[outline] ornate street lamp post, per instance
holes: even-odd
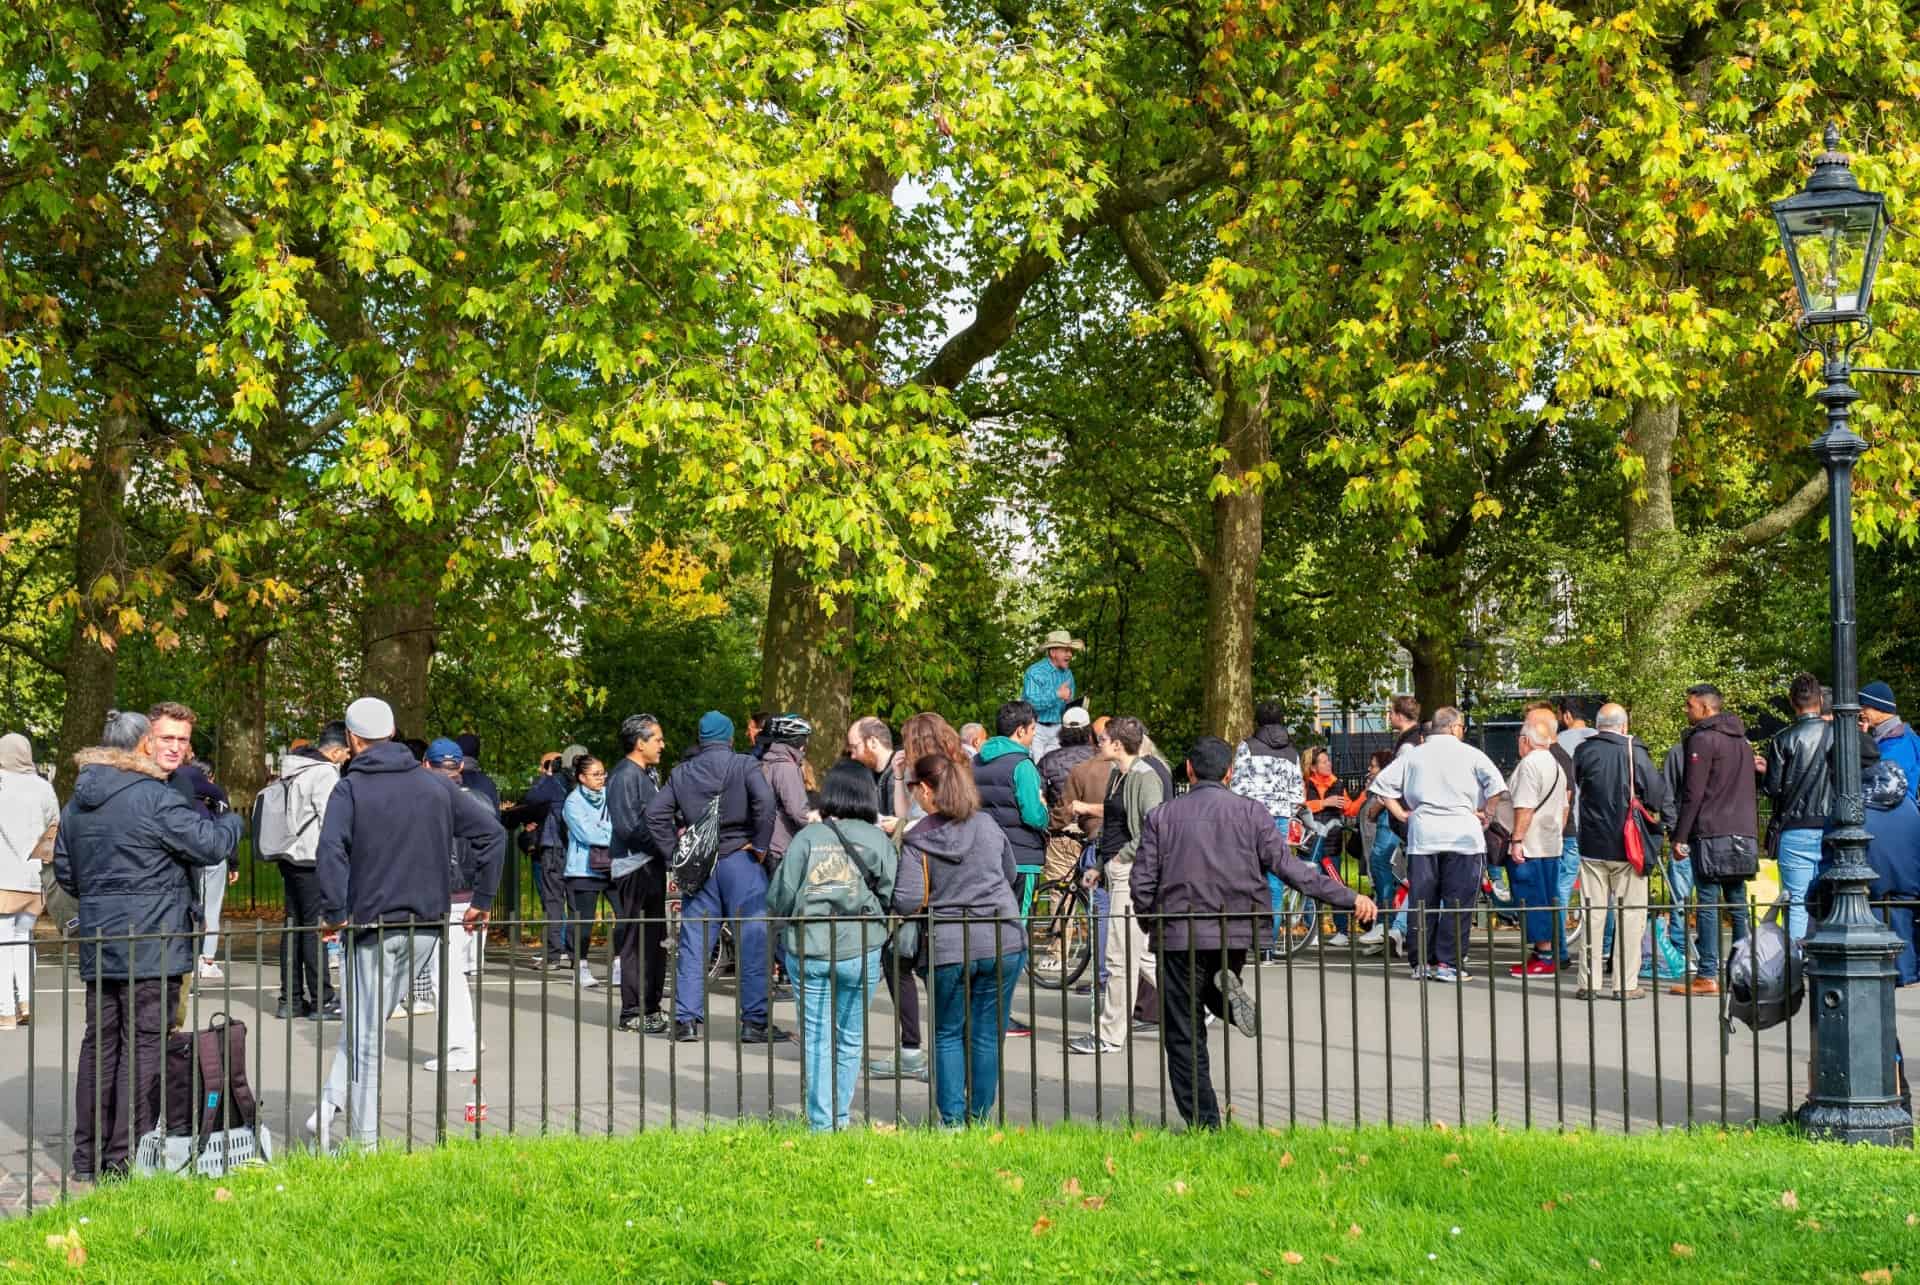
[[[1825,386],[1813,395],[1826,412],[1826,430],[1811,448],[1828,473],[1834,737],[1831,766],[1835,800],[1827,841],[1836,861],[1825,879],[1833,896],[1830,910],[1804,943],[1811,1008],[1812,1091],[1796,1115],[1801,1126],[1816,1137],[1912,1146],[1914,1121],[1900,1103],[1895,1076],[1895,961],[1902,945],[1870,912],[1867,891],[1875,876],[1868,863],[1861,781],[1851,480],[1852,467],[1867,445],[1849,426],[1850,405],[1860,396],[1851,383],[1852,373],[1888,373],[1850,365],[1853,352],[1872,332],[1869,308],[1886,225],[1882,195],[1861,190],[1829,124],[1822,153],[1803,191],[1772,206],[1800,300],[1799,332],[1806,351],[1818,351],[1823,358]]]
[[[1463,664],[1463,678],[1462,711],[1466,724],[1466,739],[1470,744],[1473,739],[1473,713],[1477,704],[1479,671],[1485,650],[1485,642],[1472,632],[1462,638],[1461,653]]]

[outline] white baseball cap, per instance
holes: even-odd
[[[1089,726],[1091,721],[1090,715],[1084,706],[1075,706],[1066,710],[1063,714],[1061,720],[1062,725],[1068,727],[1076,727]]]

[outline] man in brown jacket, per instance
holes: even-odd
[[[1188,1125],[1216,1129],[1222,1123],[1212,1084],[1201,1009],[1217,1014],[1248,1035],[1255,1034],[1256,1012],[1239,979],[1248,955],[1270,939],[1272,910],[1266,874],[1336,909],[1350,909],[1363,927],[1375,919],[1375,903],[1289,853],[1264,806],[1224,789],[1231,776],[1233,748],[1217,737],[1203,737],[1194,743],[1185,765],[1193,790],[1160,806],[1148,816],[1135,853],[1130,890],[1136,912],[1146,920],[1158,962],[1162,1001],[1162,1041],[1176,1105]]]

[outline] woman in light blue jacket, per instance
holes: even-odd
[[[575,771],[578,784],[565,800],[562,813],[569,838],[563,876],[568,893],[570,947],[577,962],[579,987],[592,988],[601,984],[588,967],[588,945],[600,898],[610,895],[610,848],[612,828],[605,792],[607,768],[591,755],[578,759]]]

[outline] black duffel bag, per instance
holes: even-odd
[[[1758,874],[1759,842],[1754,835],[1701,836],[1691,845],[1690,854],[1695,881],[1727,882],[1749,879]]]

